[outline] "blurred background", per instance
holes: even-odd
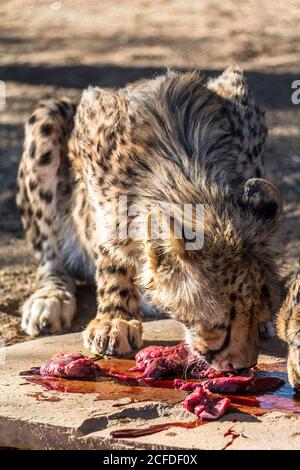
[[[20,307],[24,300],[34,289],[34,260],[24,241],[19,219],[15,204],[16,174],[22,151],[23,124],[38,100],[51,96],[64,95],[79,99],[83,88],[90,84],[106,87],[121,86],[131,81],[163,72],[166,68],[187,69],[199,69],[208,76],[217,74],[230,64],[239,64],[246,72],[249,83],[260,106],[266,110],[269,133],[266,155],[267,177],[280,188],[284,201],[284,216],[281,239],[285,252],[283,271],[284,276],[295,269],[300,251],[300,105],[292,103],[292,83],[300,78],[300,0],[84,0],[42,1],[26,0],[0,0],[0,80],[1,90],[5,89],[5,103],[0,99],[0,339],[7,344],[28,339],[19,329]],[[94,293],[82,285],[79,289],[79,306],[73,329],[78,331],[95,313]]]

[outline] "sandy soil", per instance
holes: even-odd
[[[16,174],[21,154],[24,121],[38,100],[47,96],[64,95],[79,98],[83,88],[90,84],[106,87],[118,86],[141,77],[149,77],[162,71],[167,67],[201,69],[206,75],[214,75],[230,64],[238,64],[246,70],[250,84],[260,105],[266,109],[269,131],[266,161],[269,177],[281,190],[284,200],[284,222],[282,228],[282,241],[286,256],[283,272],[287,273],[295,268],[299,254],[300,226],[300,107],[291,102],[292,82],[300,78],[300,4],[298,0],[227,0],[222,2],[215,0],[112,0],[92,1],[65,0],[61,2],[44,1],[0,0],[0,79],[6,84],[6,105],[0,105],[0,339],[9,344],[27,339],[19,330],[20,306],[34,288],[34,261],[24,242],[15,204]],[[92,289],[80,286],[79,307],[73,331],[80,329],[96,310]]]

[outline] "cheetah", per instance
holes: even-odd
[[[287,368],[288,370],[288,376],[290,384],[296,389],[300,389],[300,269],[290,278],[289,283],[288,294],[277,315],[277,331],[280,338],[288,344],[289,351]]]
[[[241,70],[232,66],[216,78],[207,80],[198,72],[179,73],[171,71],[150,80],[142,80],[118,90],[106,90],[93,86],[84,91],[78,106],[66,99],[45,101],[39,104],[26,124],[24,150],[19,169],[17,202],[27,238],[39,260],[36,290],[23,306],[22,327],[28,334],[34,336],[44,332],[56,333],[70,326],[76,310],[74,278],[81,276],[95,280],[97,291],[97,313],[83,333],[84,345],[95,353],[124,356],[142,345],[142,299],[184,324],[187,342],[202,354],[213,367],[224,370],[240,369],[253,366],[257,361],[259,346],[259,330],[278,309],[279,278],[274,247],[282,206],[280,194],[272,184],[264,179],[263,153],[267,131],[263,112],[257,107]],[[174,237],[174,216],[165,221],[163,210],[159,213],[169,227],[169,237],[151,239],[148,228],[152,218],[152,207],[164,203],[195,206],[200,203],[204,208],[203,241],[200,249],[189,249],[186,237]],[[145,234],[139,238],[110,230],[111,214],[107,206],[127,216],[125,230],[129,225]],[[147,207],[147,213],[135,214],[129,210],[133,205]],[[120,197],[126,197],[128,204],[125,212],[118,206]]]

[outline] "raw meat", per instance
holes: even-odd
[[[157,379],[166,376],[185,374],[194,378],[207,378],[209,379],[202,383],[205,388],[214,393],[228,394],[241,393],[252,393],[265,392],[276,388],[283,384],[282,380],[276,377],[269,377],[255,378],[253,372],[249,372],[245,375],[237,375],[215,370],[209,366],[205,359],[196,353],[185,343],[181,342],[175,346],[168,347],[160,346],[150,346],[139,351],[135,356],[136,366],[131,371],[143,371],[143,378]],[[194,382],[185,383],[176,378],[174,382],[175,388],[180,387],[180,389],[190,391],[195,389],[200,383]]]
[[[188,395],[182,404],[187,410],[194,413],[198,417],[207,420],[214,420],[222,416],[226,411],[230,404],[230,399],[226,397],[224,398],[216,398],[212,397],[212,393],[201,385],[198,385],[192,393]]]
[[[264,393],[266,392],[275,390],[280,387],[284,384],[284,380],[281,379],[277,377],[260,377],[256,378],[254,377],[252,381],[246,386],[245,391],[245,392],[249,394]]]
[[[192,391],[201,385],[206,390],[213,393],[224,394],[233,394],[237,393],[252,394],[266,392],[274,390],[283,385],[284,381],[277,377],[255,377],[252,373],[247,376],[240,376],[222,377],[206,380],[200,383],[198,382],[185,382],[180,379],[174,379],[174,388],[185,391]]]
[[[193,382],[184,383],[182,380],[178,379],[173,382],[176,389],[188,391],[193,391],[186,398],[182,404],[187,410],[193,412],[200,418],[208,420],[215,420],[225,413],[231,402],[228,397],[222,398],[213,397],[211,393],[217,393],[222,394],[227,393],[231,394],[238,393],[253,393],[264,392],[275,389],[282,385],[284,381],[276,377],[265,377],[255,379],[252,374],[248,376],[237,376],[216,378],[207,380],[201,383]]]
[[[95,362],[84,355],[80,353],[74,353],[70,354],[62,353],[58,353],[51,358],[49,362],[45,363],[40,369],[40,375],[45,376],[51,376],[65,378],[85,378],[94,377],[99,369]]]
[[[94,361],[80,353],[58,353],[42,366],[39,371],[40,375],[64,378],[93,378],[97,376],[109,376],[125,382],[137,385],[146,385],[156,387],[166,387],[191,392],[182,403],[183,407],[194,413],[200,418],[206,420],[215,420],[224,414],[230,404],[230,398],[214,396],[212,394],[233,394],[237,393],[252,394],[273,390],[283,384],[282,380],[276,377],[255,377],[252,371],[242,376],[235,375],[225,376],[223,372],[218,372],[213,369],[184,343],[182,342],[173,347],[150,346],[140,351],[136,356],[136,366],[130,371],[139,371],[143,374],[133,376],[97,366]],[[177,375],[183,376],[184,372],[195,378],[207,378],[201,382],[186,382],[182,379],[166,380],[157,380],[164,376]]]
[[[139,351],[135,356],[136,362],[136,366],[130,370],[135,371],[142,371],[144,377],[149,377],[155,379],[172,375],[182,375],[186,373],[190,376],[196,378],[204,378],[225,376],[223,371],[217,371],[210,367],[203,357],[196,353],[184,342],[181,342],[174,346],[150,346]]]

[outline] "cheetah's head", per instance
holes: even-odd
[[[204,243],[202,249],[186,250],[185,238],[177,239],[171,236],[166,240],[148,240],[145,249],[145,260],[143,272],[143,286],[147,285],[152,301],[186,326],[186,341],[199,351],[214,368],[222,370],[242,369],[256,365],[259,347],[259,325],[267,321],[275,310],[279,301],[279,281],[271,241],[281,210],[281,201],[277,189],[265,180],[253,178],[246,182],[242,192],[238,195],[234,196],[223,188],[209,189],[208,197],[204,197]]]

